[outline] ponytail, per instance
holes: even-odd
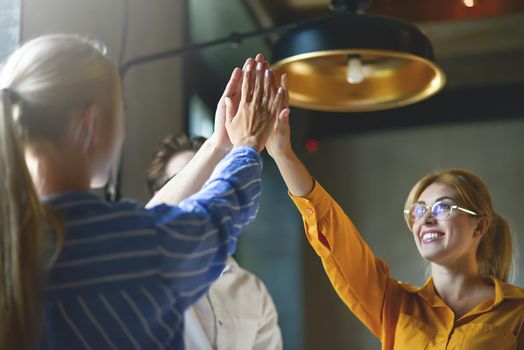
[[[14,118],[18,116],[14,111],[17,106],[15,94],[5,88],[0,94],[0,236],[0,350],[34,348],[41,333],[42,321],[41,285],[43,273],[42,255],[43,245],[43,233],[45,222],[45,209],[38,197],[25,162],[22,135]]]
[[[104,54],[104,50],[99,44],[77,36],[58,34],[44,36],[29,41],[13,52],[0,71],[0,120],[0,350],[31,349],[38,345],[43,323],[43,302],[42,287],[45,280],[45,271],[58,255],[63,241],[63,231],[58,217],[40,202],[25,161],[26,146],[36,149],[41,145],[57,146],[54,142],[63,136],[72,110],[95,103],[100,107],[105,123],[113,132],[112,143],[118,142],[121,122],[121,84],[117,69]],[[53,252],[43,251],[50,246],[55,247]],[[47,253],[53,253],[49,261]],[[55,237],[50,236],[51,231],[55,233]]]
[[[490,225],[488,229],[485,233],[480,242],[477,251],[477,258],[480,274],[487,276],[494,276],[501,281],[508,282],[511,266],[513,261],[512,258],[513,252],[510,229],[509,225],[506,219],[497,213],[493,213],[493,217]]]

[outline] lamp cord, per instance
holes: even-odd
[[[331,10],[337,13],[341,13],[360,14],[365,12],[369,7],[372,1],[373,0],[332,0],[330,7]]]
[[[171,58],[179,55],[197,51],[216,46],[227,44],[237,47],[241,44],[243,40],[256,37],[267,36],[271,34],[285,32],[295,28],[310,25],[333,15],[329,16],[312,19],[308,19],[293,23],[267,28],[260,28],[251,32],[243,33],[232,32],[229,36],[202,43],[189,45],[161,52],[134,58],[124,63],[120,63],[119,67],[121,78],[124,81],[126,75],[129,70],[136,66],[160,60]],[[333,0],[329,8],[337,13],[351,13],[355,14],[364,12],[370,4],[372,0]],[[121,194],[121,186],[122,160],[120,160],[119,165],[110,182],[105,188],[105,194],[107,199],[111,201],[119,201]],[[124,40],[127,41],[128,22],[129,10],[129,2],[124,0],[124,12],[125,16],[124,29]],[[124,57],[125,46],[120,53],[120,60]]]

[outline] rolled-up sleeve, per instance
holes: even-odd
[[[325,270],[335,290],[351,310],[372,332],[376,337],[381,337],[383,318],[382,313],[385,295],[390,279],[387,264],[374,256],[371,250],[361,237],[354,225],[338,204],[333,199],[322,187],[319,183],[315,182],[312,192],[306,196],[302,197],[290,196],[302,215],[307,239],[321,259]]]

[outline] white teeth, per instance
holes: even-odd
[[[422,237],[423,241],[424,240],[434,239],[437,238],[441,236],[441,234],[436,233],[432,232],[430,233],[425,233]]]

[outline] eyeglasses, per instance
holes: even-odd
[[[416,203],[412,204],[409,208],[404,210],[404,215],[406,216],[411,227],[415,221],[420,219],[430,210],[431,214],[435,219],[440,220],[446,219],[454,210],[458,210],[466,213],[472,215],[477,216],[479,214],[471,210],[452,204],[439,201],[430,206],[426,205],[422,203]]]

